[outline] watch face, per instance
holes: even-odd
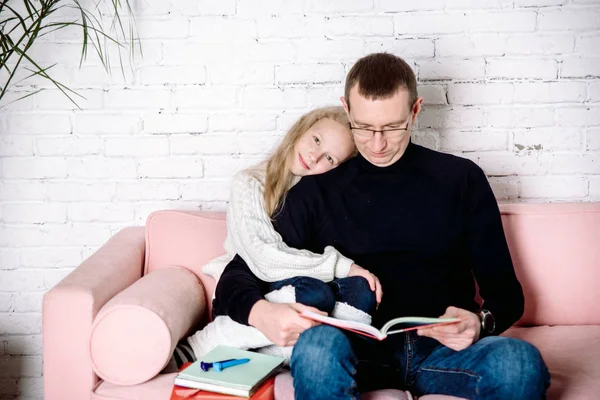
[[[493,333],[495,329],[495,320],[493,316],[489,311],[485,310],[483,311],[482,324],[483,328],[489,333]]]

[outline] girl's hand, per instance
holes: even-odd
[[[379,306],[382,298],[382,289],[381,284],[378,278],[372,273],[356,264],[353,263],[349,271],[348,276],[360,276],[366,279],[370,286],[371,290],[375,292],[376,296],[377,305]]]

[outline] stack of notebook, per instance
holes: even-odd
[[[267,399],[272,398],[275,375],[284,362],[284,358],[256,353],[225,346],[218,346],[199,360],[182,369],[175,378],[175,386],[170,400],[191,399],[224,399],[231,398],[231,396],[217,395],[215,393],[255,399]],[[212,368],[207,371],[203,371],[200,366],[200,362],[213,362],[230,359],[238,359],[241,358],[250,358],[248,363],[227,368],[219,372]]]

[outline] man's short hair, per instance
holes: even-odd
[[[416,77],[410,66],[401,58],[389,53],[373,53],[358,60],[351,69],[346,77],[345,90],[345,99],[350,108],[349,92],[358,83],[358,93],[363,96],[369,99],[383,99],[391,97],[396,93],[399,88],[405,88],[409,93],[409,107],[410,109],[418,98]]]

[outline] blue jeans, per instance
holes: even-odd
[[[336,279],[327,283],[314,278],[300,276],[271,283],[269,286],[269,292],[280,289],[285,286],[292,285],[295,289],[296,302],[309,306],[314,307],[329,314],[334,308],[336,301],[345,303],[369,314],[374,311],[376,304],[375,294],[370,288],[367,280],[362,277],[358,276]]]
[[[467,348],[458,352],[442,345],[434,339],[419,336],[414,332],[393,335],[381,342],[343,331],[329,325],[320,325],[303,332],[293,350],[290,366],[294,381],[295,398],[299,400],[310,399],[358,399],[361,392],[384,388],[396,388],[410,391],[417,396],[428,394],[445,394],[470,399],[525,399],[530,400],[543,399],[550,382],[549,372],[537,348],[522,340],[495,336],[483,338]]]

